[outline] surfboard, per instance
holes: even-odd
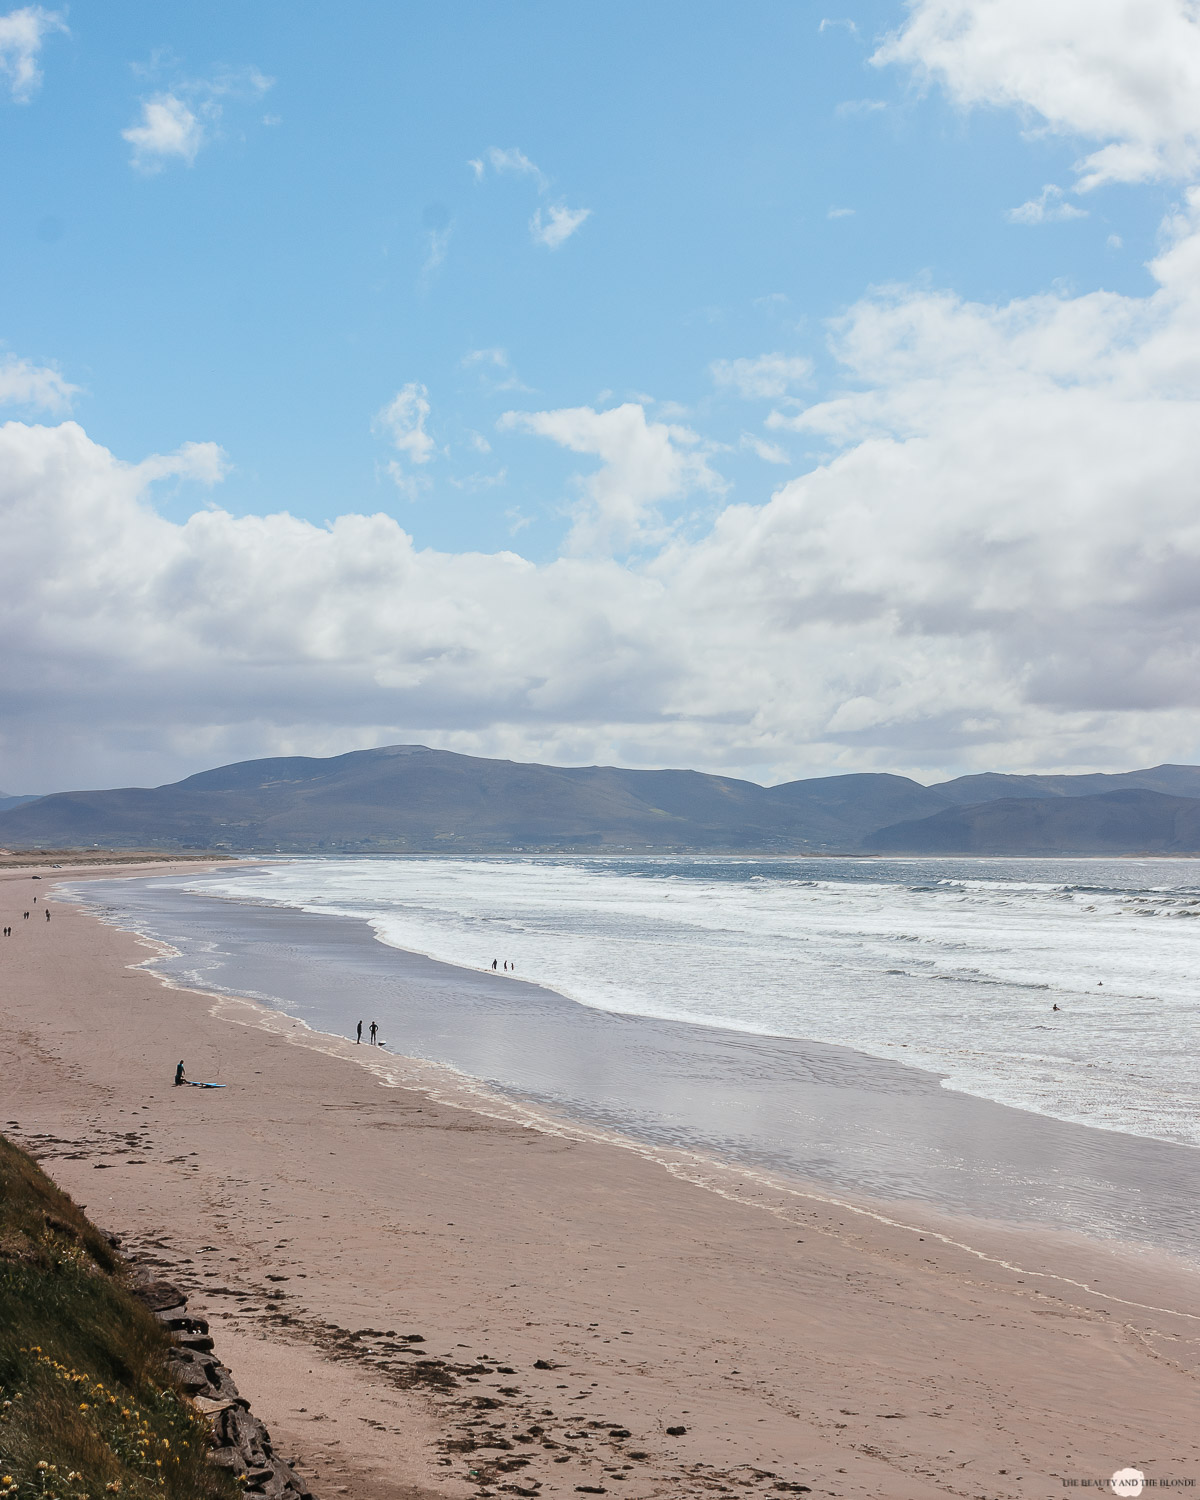
[[[187,1080],[192,1086],[211,1089],[222,1088],[227,1086],[223,1084],[202,1082]]]

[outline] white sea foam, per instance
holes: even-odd
[[[850,861],[416,859],[297,861],[258,872],[224,872],[195,885],[206,893],[364,918],[385,942],[475,969],[510,960],[520,977],[541,983],[580,1003],[611,1011],[847,1045],[943,1073],[946,1086],[1067,1120],[1200,1146],[1200,1072],[1195,978],[1200,957],[1200,862]]]

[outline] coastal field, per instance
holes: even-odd
[[[701,1157],[692,1147],[639,1139],[474,1086],[465,1075],[362,1047],[258,1001],[164,985],[147,967],[150,945],[18,870],[0,875],[0,980],[2,1124],[103,1227],[117,1231],[191,1289],[240,1385],[286,1455],[298,1455],[318,1494],[393,1497],[606,1493],[642,1498],[710,1494],[1037,1497],[1135,1465],[1158,1483],[1200,1478],[1196,1415],[1200,1344],[1200,1271],[1167,1248],[967,1214]],[[171,1086],[180,1057],[190,1078],[224,1083],[220,1091]]]

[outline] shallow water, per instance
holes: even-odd
[[[839,1045],[582,1004],[547,987],[488,972],[468,971],[379,942],[367,922],[275,904],[281,876],[313,884],[320,867],[86,883],[77,893],[113,920],[175,945],[178,955],[155,964],[177,982],[257,997],[322,1031],[352,1036],[356,1019],[377,1020],[392,1051],[449,1065],[507,1095],[529,1099],[602,1128],[883,1198],[924,1201],[957,1212],[1029,1224],[1057,1225],[1197,1256],[1194,1147],[1059,1120],[945,1087],[935,1072]]]
[[[511,959],[520,974],[589,1006],[630,1015],[696,1022],[750,1034],[822,1040],[913,1063],[945,1075],[947,1086],[1063,1119],[1200,1146],[1200,923],[1200,862],[1196,861],[692,860],[390,860],[298,861],[260,872],[232,871],[190,882],[196,890],[364,918],[385,941],[469,968]]]

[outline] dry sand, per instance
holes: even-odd
[[[219,1351],[286,1457],[296,1455],[319,1496],[398,1497],[603,1493],[630,1497],[801,1493],[868,1497],[1047,1496],[1134,1464],[1158,1482],[1200,1479],[1200,1273],[1162,1256],[935,1216],[906,1206],[835,1203],[830,1196],[622,1146],[485,1100],[389,1084],[384,1055],[315,1033],[255,1004],[166,988],[144,969],[147,945],[54,898],[51,880],[0,874],[0,1007],[0,1127],[34,1152],[95,1219],[188,1288],[211,1322]],[[192,1078],[224,1081],[221,1092],[171,1086],[181,1056]]]

